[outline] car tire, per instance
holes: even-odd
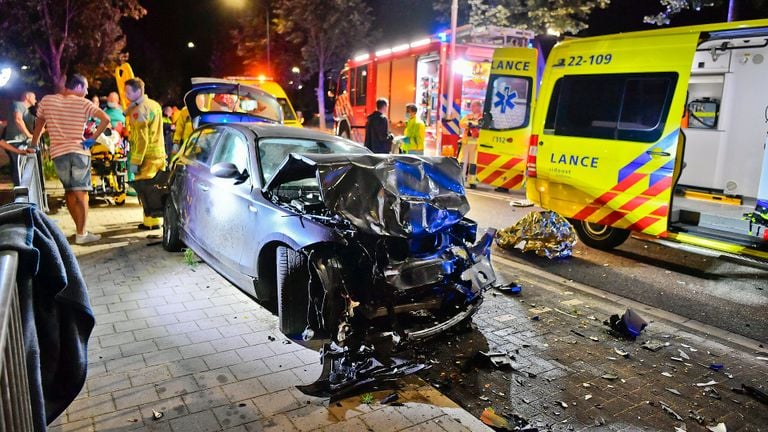
[[[310,280],[306,256],[288,247],[278,246],[276,256],[276,277],[279,325],[281,332],[290,338],[298,341],[302,340],[302,334],[307,326],[307,310],[309,303],[309,292],[308,285]]]
[[[579,220],[569,219],[574,228],[580,240],[586,245],[599,250],[611,250],[620,245],[630,236],[630,230],[621,229],[599,224]]]
[[[179,252],[184,245],[180,238],[178,216],[177,212],[171,198],[169,196],[165,202],[163,215],[164,217],[162,229],[163,229],[162,245],[165,250],[171,252]]]

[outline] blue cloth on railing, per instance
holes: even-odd
[[[83,387],[87,372],[87,343],[95,323],[86,286],[77,261],[65,236],[52,220],[32,204],[12,203],[0,207],[0,250],[14,250],[18,252],[19,262],[17,273],[17,283],[33,416],[36,431],[45,431],[47,426],[59,416],[75,398]]]

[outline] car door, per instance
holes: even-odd
[[[196,134],[196,139],[190,139],[184,148],[182,156],[178,162],[177,173],[182,177],[177,180],[180,186],[176,194],[179,214],[182,229],[187,236],[210,252],[207,245],[207,237],[206,233],[210,220],[209,215],[211,206],[210,199],[212,183],[209,161],[213,149],[221,134],[217,128],[211,126],[200,129]]]
[[[509,189],[518,189],[522,187],[525,173],[525,162],[531,131],[531,119],[537,84],[537,50],[532,48],[501,48],[495,50],[491,67],[491,72],[486,93],[484,112],[478,139],[477,168],[477,177],[479,181],[497,187]]]
[[[248,141],[243,133],[233,128],[224,128],[213,152],[210,165],[213,170],[219,164],[232,163],[240,174],[233,178],[210,177],[211,188],[208,198],[209,207],[206,216],[208,220],[206,235],[206,242],[211,251],[215,251],[218,259],[231,268],[242,272],[240,265],[240,259],[247,249],[255,248],[247,228],[259,214],[251,201],[251,192],[253,188],[253,171],[250,161],[250,151]]]
[[[648,32],[563,42],[554,48],[549,57],[534,118],[533,136],[529,147],[527,194],[529,199],[564,216],[597,224],[658,235],[666,232],[680,132],[680,125],[693,56],[699,34],[695,32]]]

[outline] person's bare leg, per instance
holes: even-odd
[[[76,225],[76,233],[83,236],[86,232],[86,226],[88,207],[88,191],[66,191],[65,196],[67,207]]]

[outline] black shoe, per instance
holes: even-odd
[[[498,187],[494,189],[497,192],[508,193],[509,191],[509,189],[502,187]]]
[[[469,184],[469,188],[471,189],[475,189],[477,188],[477,184],[476,184],[472,183],[474,184]]]
[[[162,226],[158,225],[148,226],[142,223],[138,225],[138,229],[143,230],[153,230],[158,229]]]

